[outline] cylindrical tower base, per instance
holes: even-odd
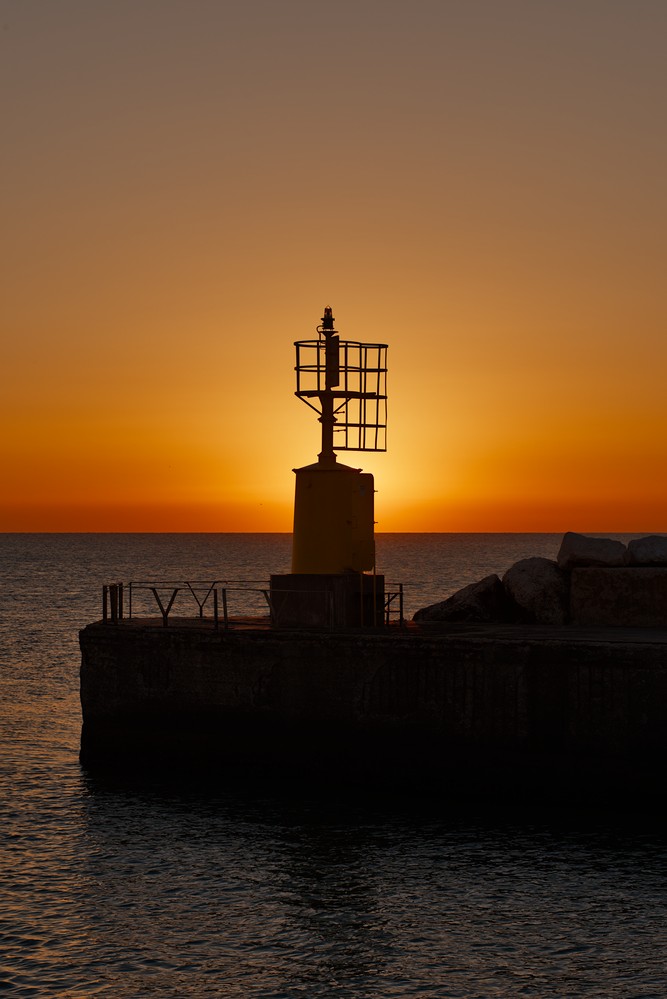
[[[343,465],[321,462],[294,470],[296,475],[292,568],[292,573],[332,573],[373,570],[375,563],[374,528],[374,482],[372,474]]]

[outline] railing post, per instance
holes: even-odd
[[[108,585],[103,585],[102,592],[102,604],[103,622],[107,624],[108,618]]]
[[[124,587],[122,582],[118,582],[118,616],[121,621],[124,615],[124,610],[123,606],[124,600]]]
[[[403,591],[403,584],[399,582],[399,626],[402,628],[404,625],[404,614]]]
[[[110,604],[111,620],[113,624],[118,624],[118,588],[117,584],[112,584],[109,586]]]
[[[166,607],[163,605],[158,592],[157,587],[150,587],[162,615],[163,623],[163,627],[168,627],[168,616],[175,599],[179,591],[178,587],[174,588],[172,595]]]
[[[218,603],[218,591],[216,586],[213,591],[213,600],[214,622],[214,627],[216,631],[219,630]]]
[[[328,611],[329,625],[329,630],[336,630],[335,617],[335,602],[333,590],[325,590],[325,597]]]
[[[262,592],[269,610],[269,620],[272,627],[276,622],[276,617],[273,603],[270,590],[262,590]]]

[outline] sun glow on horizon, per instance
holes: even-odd
[[[6,183],[2,363],[0,531],[62,530],[291,531],[295,467],[314,462],[319,450],[318,418],[294,397],[293,340],[311,338],[325,304],[332,304],[341,338],[389,344],[387,454],[341,452],[338,460],[375,474],[377,531],[624,530],[667,527],[667,423],[663,379],[667,358],[667,301],[664,296],[667,136],[654,123],[663,119],[667,72],[661,41],[667,30],[667,7],[606,5],[602,33],[597,7],[518,2],[455,7],[436,4],[301,5],[203,5],[195,15],[185,6],[120,5],[103,13],[81,0],[69,0],[64,9],[16,5],[8,15],[3,47]],[[327,37],[338,72],[328,73],[321,38]]]

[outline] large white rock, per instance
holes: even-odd
[[[475,622],[502,622],[511,618],[511,605],[504,588],[497,574],[492,574],[477,582],[464,587],[446,600],[418,610],[413,617],[414,622],[442,622],[446,621]]]
[[[561,570],[555,561],[540,557],[533,557],[517,561],[503,576],[502,582],[506,591],[519,608],[523,617],[527,620],[542,624],[564,625],[568,619],[569,601],[569,589],[567,573]]]
[[[667,536],[653,535],[632,540],[628,543],[626,560],[628,565],[667,566]]]
[[[568,531],[564,536],[557,558],[558,566],[566,570],[576,567],[614,567],[626,564],[626,546],[621,542],[606,538],[595,538]]]

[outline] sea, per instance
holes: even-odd
[[[81,767],[78,629],[101,617],[102,584],[132,580],[263,581],[273,572],[288,572],[291,538],[284,534],[0,534],[0,996],[134,999],[220,996],[232,999],[344,999],[465,999],[575,997],[662,999],[667,996],[667,829],[658,801],[629,812],[622,801],[588,808],[456,800],[420,793],[244,783],[223,772],[203,779],[190,772],[96,773]],[[390,582],[404,583],[406,615],[526,556],[556,557],[560,534],[385,534],[377,537],[378,567]]]

